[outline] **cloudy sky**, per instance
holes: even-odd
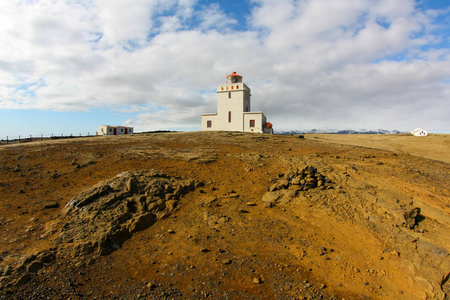
[[[100,124],[135,126],[136,131],[161,130],[200,130],[200,114],[216,112],[216,86],[225,82],[226,76],[234,71],[243,76],[244,82],[252,89],[252,111],[263,111],[276,130],[307,129],[388,129],[409,130],[420,127],[436,132],[450,131],[450,3],[446,0],[260,0],[234,1],[158,0],[9,0],[0,2],[0,136],[95,133]]]

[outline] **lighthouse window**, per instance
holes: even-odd
[[[250,127],[255,127],[255,120],[250,120]]]
[[[229,92],[228,97],[229,98],[231,98],[231,92]]]
[[[211,128],[212,126],[212,122],[213,121],[209,120],[207,122],[207,128]]]
[[[236,89],[239,89],[239,85],[238,86],[237,84]]]
[[[231,122],[231,111],[229,111],[228,116],[228,122]]]

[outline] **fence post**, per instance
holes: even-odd
[[[20,134],[19,136],[18,140],[19,138],[19,144],[20,142]]]
[[[41,141],[43,141],[43,134],[41,134]]]
[[[8,145],[9,143],[9,139],[7,135],[6,139],[7,138],[6,140]]]

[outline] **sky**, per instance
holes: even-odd
[[[69,134],[95,134],[99,125],[132,125],[136,132],[160,130],[194,131],[201,129],[201,114],[216,112],[216,88],[235,70],[252,91],[252,111],[262,111],[277,131],[317,129],[393,129],[405,131],[420,127],[432,132],[450,132],[450,2],[446,0],[254,0],[234,1],[159,0],[9,0],[0,2],[0,138],[32,135]]]

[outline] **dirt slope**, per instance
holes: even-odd
[[[117,137],[97,137],[48,141],[0,147],[0,238],[2,242],[0,257],[0,298],[131,298],[296,299],[423,299],[430,298],[443,299],[450,290],[449,274],[450,270],[450,222],[449,161],[442,155],[440,160],[428,155],[433,147],[425,143],[422,148],[404,142],[405,136],[388,136],[389,143],[367,136],[330,138],[325,135],[299,137],[219,132],[141,134]],[[413,229],[406,228],[404,214],[417,207],[421,209]],[[434,136],[433,143],[440,152],[448,141],[447,136]],[[78,204],[76,212],[65,206]],[[146,181],[134,179],[146,173]]]
[[[416,137],[409,134],[365,135],[355,135],[351,134],[347,135],[327,134],[321,134],[319,135],[309,135],[308,137],[326,141],[327,142],[333,142],[341,144],[361,146],[366,147],[400,152],[440,161],[450,163],[450,135],[446,134],[431,134],[426,137]]]

